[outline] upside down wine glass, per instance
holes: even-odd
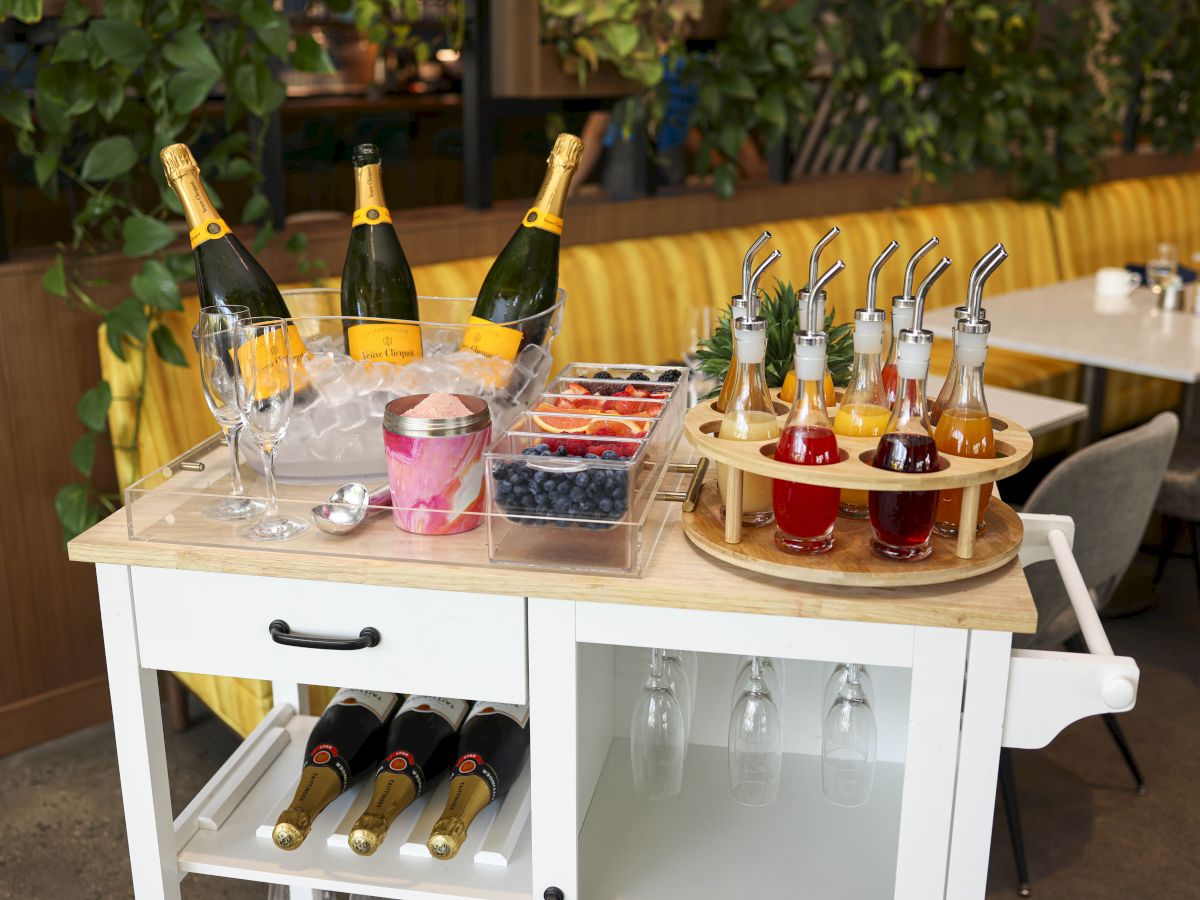
[[[236,382],[238,405],[241,417],[262,454],[267,494],[265,516],[259,521],[239,531],[246,538],[257,541],[279,541],[296,537],[308,531],[307,523],[299,518],[285,516],[279,512],[275,474],[275,456],[286,431],[293,403],[294,394],[292,360],[289,350],[288,325],[283,319],[251,319],[240,327],[240,339],[234,355],[237,372]]]
[[[205,516],[220,521],[240,520],[260,515],[265,507],[261,502],[246,497],[241,477],[238,451],[240,435],[243,427],[237,400],[234,353],[240,338],[239,328],[250,318],[249,308],[245,306],[208,306],[200,310],[197,334],[202,387],[206,401],[221,430],[229,450],[231,484],[229,496],[215,502],[205,509]]]
[[[822,733],[822,787],[825,797],[834,804],[846,807],[854,807],[866,804],[870,798],[875,770],[877,734],[874,714],[863,689],[860,665],[848,664],[845,678],[838,696],[825,715]]]
[[[733,708],[728,734],[728,762],[731,794],[736,801],[746,806],[766,806],[777,800],[780,785],[782,761],[782,727],[778,707],[768,690],[763,675],[762,657],[752,657],[750,679],[746,689]]]
[[[670,689],[664,674],[662,651],[653,648],[648,677],[633,710],[631,725],[631,759],[635,794],[650,799],[666,799],[677,795],[681,789],[686,742],[684,720],[680,702]]]

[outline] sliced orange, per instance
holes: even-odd
[[[607,417],[613,414],[607,413],[605,418],[599,418],[592,421],[587,428],[587,434],[617,437],[632,437],[641,436],[645,432],[638,426],[642,424],[609,419]]]
[[[593,420],[593,416],[573,416],[563,415],[562,408],[546,403],[540,403],[532,413],[533,422],[543,431],[547,433],[585,433],[589,425]],[[545,413],[554,414],[544,418],[538,413]]]

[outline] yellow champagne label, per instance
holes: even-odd
[[[365,206],[356,209],[353,214],[352,221],[352,227],[364,224],[392,224],[392,218],[390,212],[387,208],[380,206]]]
[[[259,335],[254,341],[237,348],[239,368],[245,378],[249,378],[252,372],[257,372],[255,400],[265,400],[286,389],[288,370],[284,364],[285,358],[290,355],[293,391],[297,394],[309,386],[309,380],[302,361],[307,351],[304,342],[295,325],[288,324],[288,345],[286,354],[280,341],[271,339],[270,335]],[[255,367],[251,368],[251,357],[252,353]]]
[[[524,334],[518,329],[493,323],[481,317],[471,316],[462,343],[462,348],[471,350],[482,355],[512,361],[516,358]]]
[[[205,241],[218,239],[230,234],[231,230],[223,219],[215,218],[203,222],[189,231],[190,246],[194,249]]]
[[[376,361],[397,364],[405,364],[422,356],[422,344],[420,327],[416,325],[387,323],[371,323],[350,326],[347,332],[350,356],[357,361]]]
[[[563,231],[564,219],[541,208],[534,206],[529,209],[522,221],[523,227],[530,227],[539,228],[557,235],[561,235]]]

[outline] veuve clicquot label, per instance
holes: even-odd
[[[341,311],[345,321],[347,352],[355,360],[403,365],[423,355],[416,290],[411,271],[392,223],[392,217],[384,198],[379,148],[369,143],[356,146],[353,155],[355,174],[355,208],[341,282]]]
[[[557,302],[559,249],[567,194],[582,151],[582,142],[575,135],[559,134],[549,157],[546,174],[536,198],[507,244],[496,258],[481,286],[469,325],[465,331],[462,347],[485,355],[513,361],[524,343],[542,344],[550,325],[551,311]]]
[[[206,241],[219,239],[233,232],[222,218],[212,218],[189,230],[189,236],[190,244],[193,250]]]

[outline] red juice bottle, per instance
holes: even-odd
[[[897,372],[897,357],[898,337],[901,331],[912,327],[913,317],[916,301],[913,291],[916,267],[920,260],[939,243],[939,239],[934,235],[909,258],[904,273],[902,294],[893,297],[892,306],[891,338],[888,350],[881,372],[881,376],[888,407],[894,407],[898,383]]]
[[[776,448],[775,460],[803,466],[831,465],[840,461],[837,442],[827,411],[824,393],[827,337],[818,321],[819,309],[816,303],[811,305],[808,329],[796,335],[795,364],[797,392]],[[827,552],[834,545],[833,530],[839,507],[840,488],[815,485],[776,479],[773,485],[773,507],[777,528],[774,539],[777,547],[791,553],[814,554]],[[845,266],[839,260],[814,284],[814,294]]]
[[[924,301],[930,287],[951,263],[944,256],[920,285],[912,329],[903,329],[898,336],[897,397],[887,428],[877,447],[873,462],[874,467],[895,472],[917,474],[935,471],[938,467],[938,451],[925,412],[925,386],[933,337],[932,333],[921,328]],[[932,548],[930,540],[937,508],[938,490],[910,491],[871,491],[868,499],[869,517],[873,532],[872,549],[884,557],[901,560],[919,560],[928,556]]]

